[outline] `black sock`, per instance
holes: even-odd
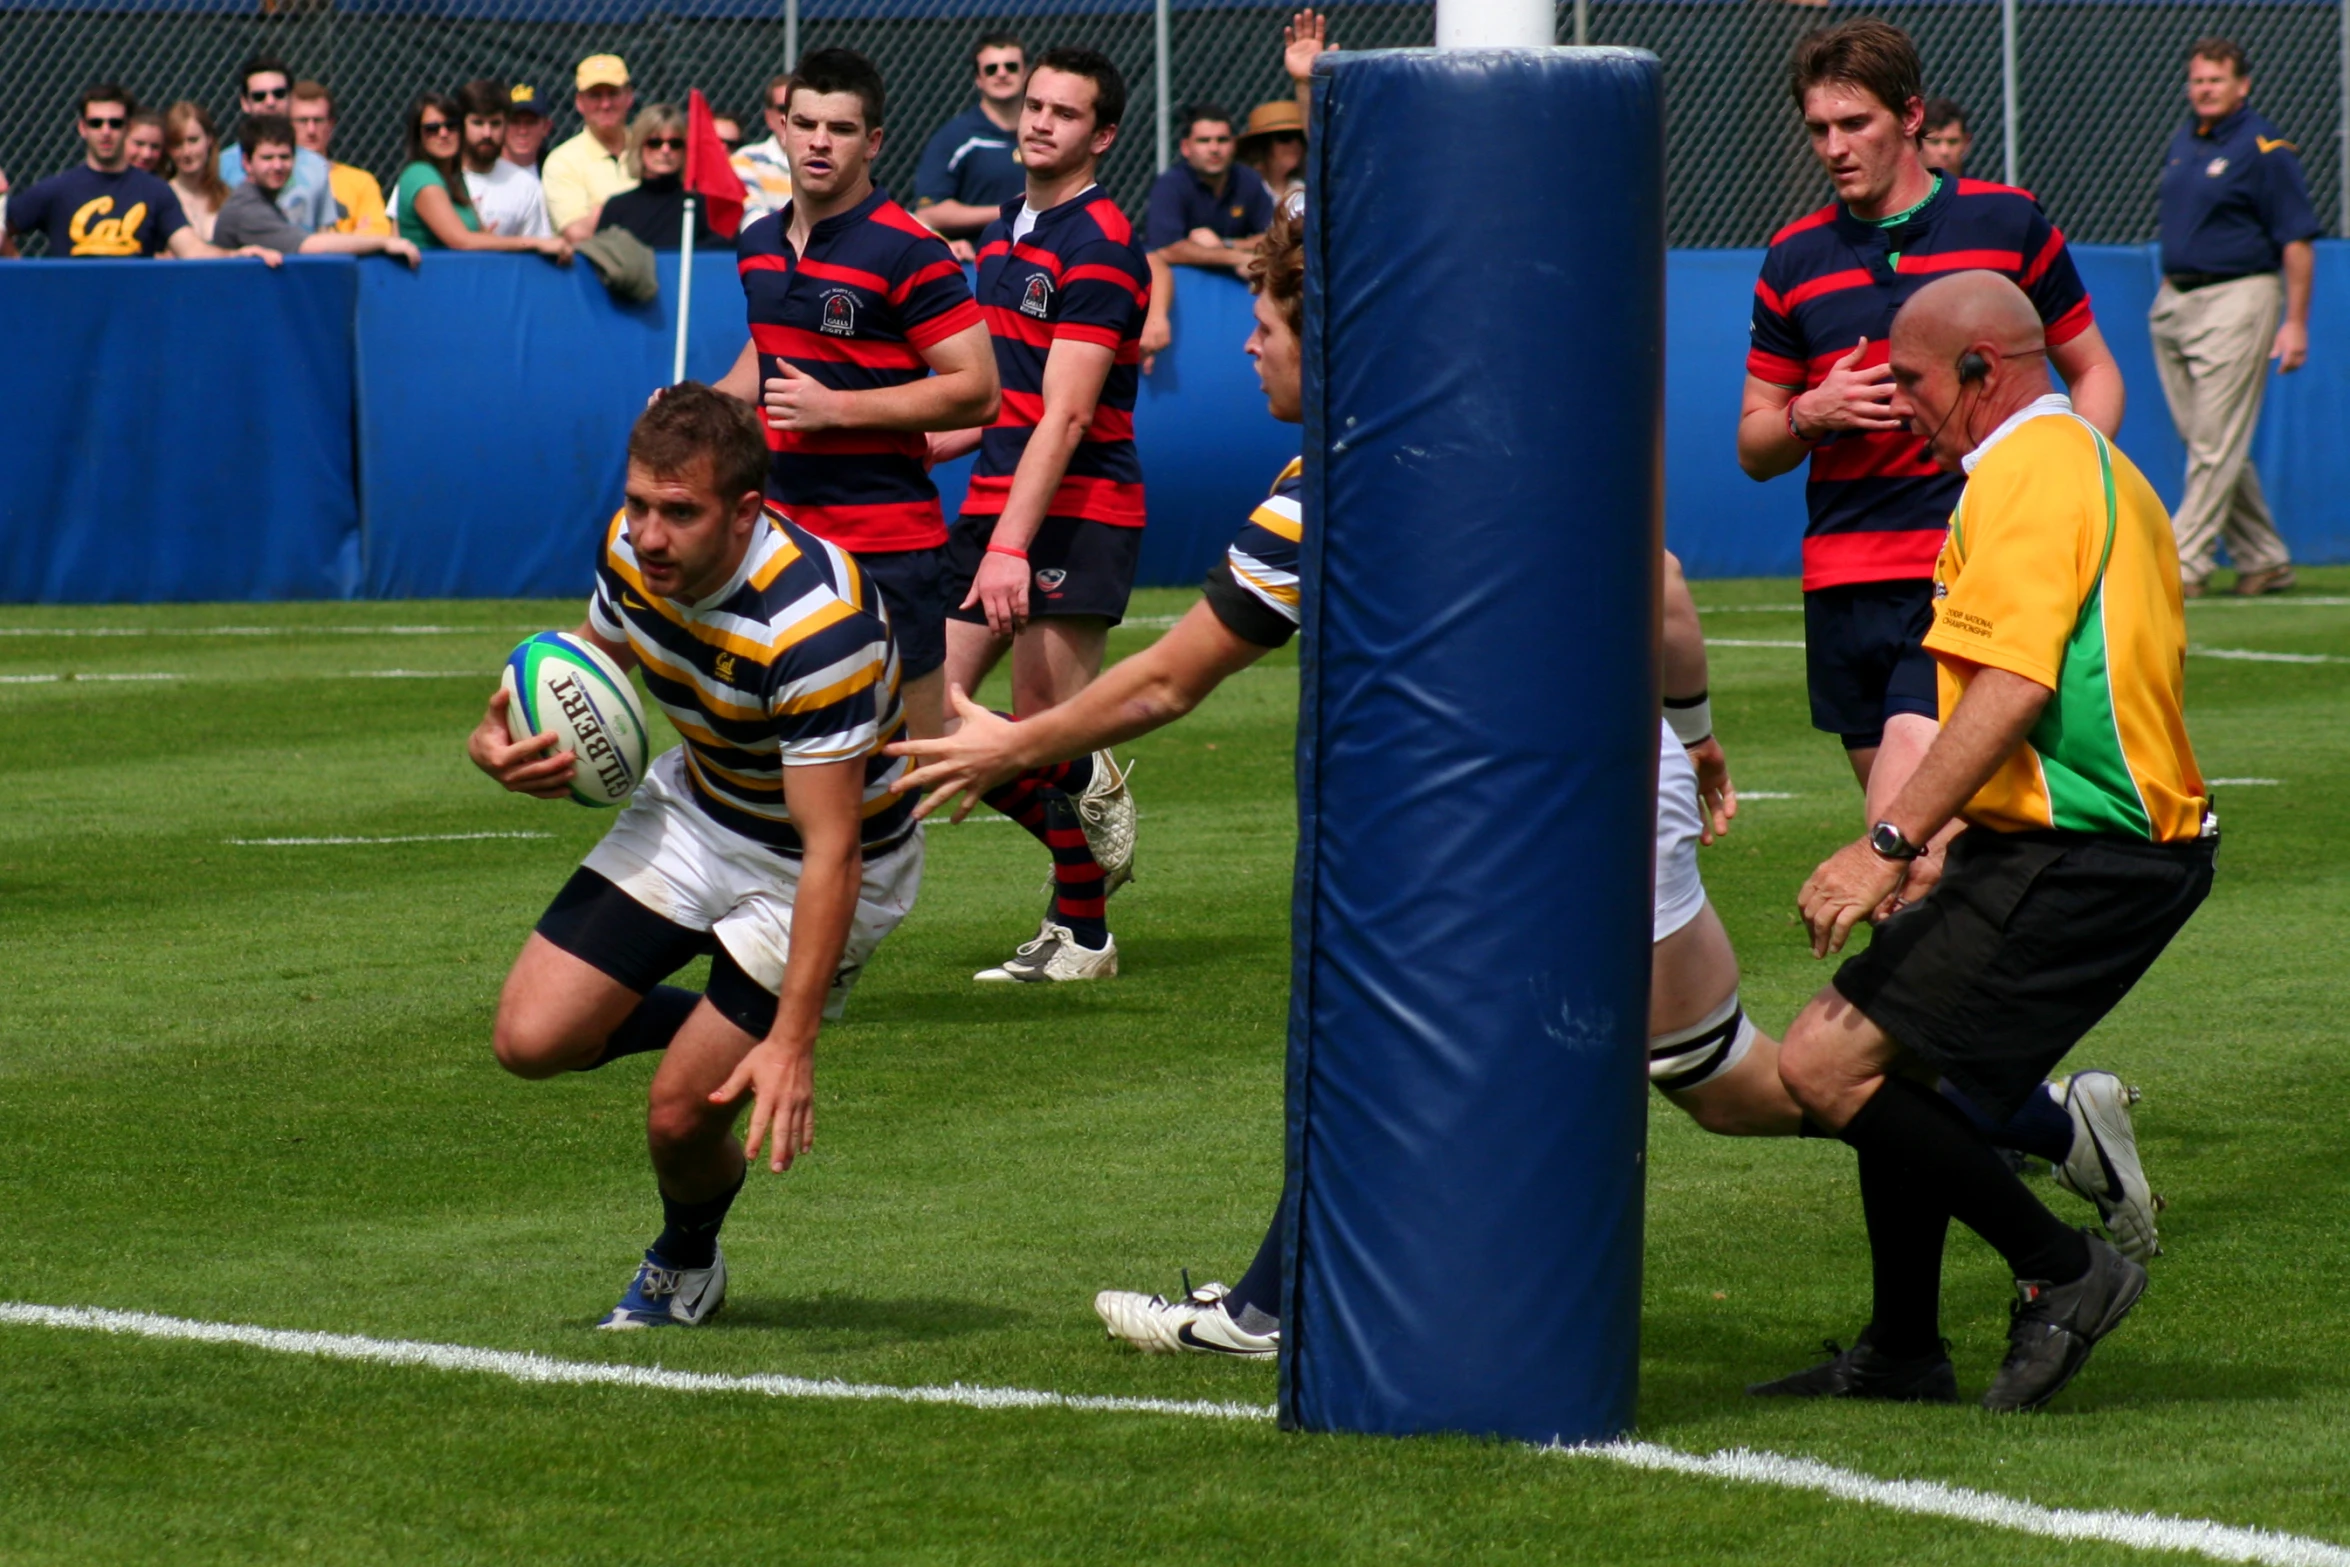
[[[1939,1309],[1940,1273],[1949,1215],[1928,1189],[1915,1179],[1906,1161],[1875,1148],[1859,1152],[1859,1177],[1872,1261],[1873,1306],[1867,1339],[1881,1353],[1895,1359],[1916,1359],[1940,1354]]]
[[[626,1056],[666,1049],[700,1000],[701,994],[675,986],[659,985],[645,995],[638,1006],[614,1030],[605,1043],[602,1055],[596,1060],[575,1070],[590,1071]]]
[[[1973,1230],[2004,1257],[2016,1277],[2062,1284],[2078,1280],[2090,1267],[2086,1241],[2039,1202],[1956,1107],[1931,1090],[1901,1076],[1890,1076],[1845,1127],[1842,1139],[1861,1153],[1878,1152],[1906,1162],[1914,1183],[1940,1194],[1951,1215]]]
[[[1076,809],[1069,797],[1055,790],[1043,797],[1047,828],[1046,842],[1055,862],[1054,921],[1069,928],[1080,945],[1097,952],[1107,943],[1106,908],[1106,879],[1087,842]]]
[[[2006,1148],[2037,1156],[2052,1164],[2062,1164],[2069,1156],[2075,1135],[2072,1120],[2047,1083],[2036,1087],[2016,1114],[2004,1122],[1998,1121],[1946,1079],[1937,1084],[1937,1091],[1966,1115],[1986,1141],[1999,1148]]]
[[[743,1186],[743,1177],[738,1175],[736,1183],[719,1196],[697,1202],[682,1202],[661,1194],[666,1225],[651,1250],[669,1267],[684,1269],[708,1268],[715,1258],[718,1234],[732,1203]]]
[[[1282,1260],[1282,1220],[1278,1206],[1252,1263],[1226,1297],[1226,1311],[1245,1332],[1268,1334],[1279,1327]]]

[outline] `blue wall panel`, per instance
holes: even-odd
[[[380,265],[362,268],[357,313],[367,594],[377,597],[585,595],[590,585],[602,529],[620,502],[627,430],[653,390],[667,383],[673,354],[677,257],[661,256],[662,296],[643,307],[616,303],[584,262],[560,270],[536,258],[435,254],[416,272]],[[744,340],[742,305],[730,252],[697,256],[689,376],[707,380],[725,373]]]
[[[357,529],[352,466],[351,264],[294,259],[274,273],[254,262],[19,261],[0,266],[0,344],[7,345],[9,388],[0,422],[0,601],[101,602],[339,597],[351,591]]]

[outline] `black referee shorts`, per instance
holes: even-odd
[[[1953,841],[1941,881],[1927,898],[1877,927],[1868,948],[1844,963],[1834,977],[1835,988],[1877,1026],[1997,1118],[2011,1117],[2068,1052],[2139,980],[2206,897],[2212,885],[2217,836],[2174,845],[2058,832],[1998,833],[1973,827]]]

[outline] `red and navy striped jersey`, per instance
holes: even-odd
[[[610,525],[588,619],[598,636],[628,645],[638,658],[647,690],[681,734],[694,802],[715,823],[779,853],[796,857],[803,846],[784,799],[783,768],[864,758],[863,847],[869,855],[896,846],[912,834],[912,795],[892,795],[888,788],[911,764],[881,750],[903,731],[898,653],[877,590],[849,552],[793,525],[771,506],[755,529],[743,562],[728,583],[696,603],[682,603],[647,592],[628,538],[625,510]]]
[[[1788,225],[1771,240],[1756,287],[1747,371],[1759,380],[1798,390],[1820,385],[1835,362],[1867,336],[1863,367],[1885,363],[1892,317],[1911,295],[1940,275],[1957,270],[1990,270],[2014,280],[2035,303],[2051,347],[2069,341],[2094,324],[2087,295],[2063,238],[2028,191],[1984,181],[1943,178],[1912,219],[1890,229],[1856,218],[1836,202]],[[1965,478],[1938,470],[1917,433],[1842,432],[1810,453],[1802,582],[1806,591],[1845,584],[1931,578],[1947,522]]]
[[[761,383],[777,375],[779,359],[836,390],[862,391],[905,384],[931,373],[921,352],[981,321],[962,271],[941,239],[876,188],[865,202],[813,225],[805,256],[794,257],[787,235],[791,205],[745,226],[738,244],[738,272],[745,294],[750,336],[758,352]],[[768,492],[801,527],[853,550],[880,552],[939,547],[946,542],[940,503],[928,471],[926,436],[916,432],[873,430],[782,431],[766,428],[772,456]]]
[[[985,433],[962,515],[1000,516],[1027,440],[1044,412],[1043,379],[1047,355],[1054,341],[1073,340],[1112,348],[1116,355],[1090,422],[1046,513],[1139,529],[1145,522],[1143,475],[1133,439],[1133,413],[1139,384],[1139,338],[1149,302],[1149,271],[1126,217],[1097,186],[1035,216],[1034,226],[1015,243],[1011,231],[1025,201],[1011,202],[985,231],[979,251],[978,300],[992,335],[1003,398],[997,422]]]

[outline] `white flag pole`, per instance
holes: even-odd
[[[690,312],[696,205],[694,195],[689,191],[684,200],[679,269],[677,331],[674,355],[672,385],[685,380],[688,328]]]

